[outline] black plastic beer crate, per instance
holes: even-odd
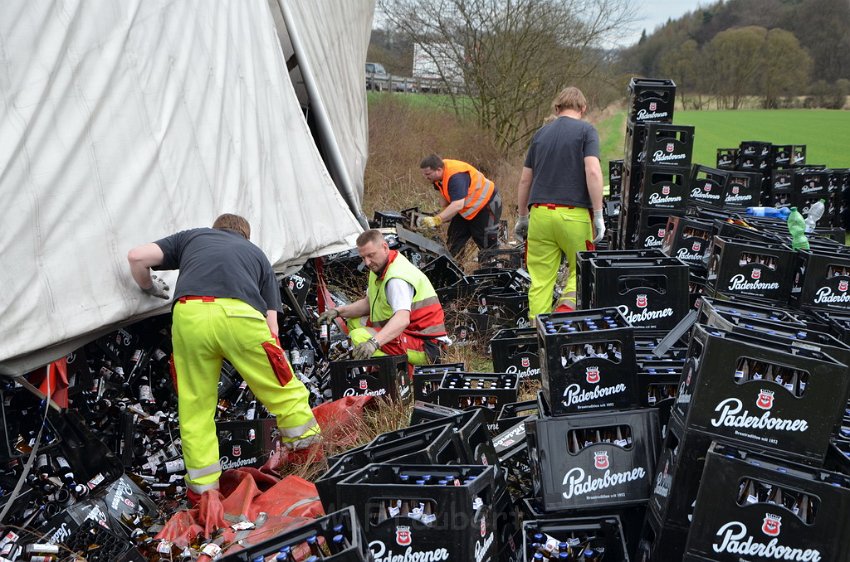
[[[348,396],[368,395],[373,396],[387,396],[395,400],[405,400],[411,397],[411,390],[407,359],[406,355],[375,357],[363,360],[331,361],[330,366],[331,386],[333,399],[336,400]]]
[[[436,403],[437,399],[437,392],[443,377],[447,372],[454,371],[465,371],[465,363],[450,363],[448,364],[441,364],[418,366],[414,367],[413,378],[413,392],[414,400]]]
[[[641,533],[641,537],[633,559],[637,562],[669,562],[682,560],[683,554],[689,531],[688,527],[681,527],[661,521],[652,513],[648,511]]]
[[[751,241],[714,236],[710,252],[707,279],[713,292],[724,295],[746,295],[764,298],[779,303],[787,303],[790,295],[793,277],[793,259],[795,252],[783,244],[771,243],[755,244]]]
[[[772,459],[715,442],[709,449],[686,549],[690,555],[702,556],[720,562],[739,562],[743,557],[764,560],[772,559],[799,560],[850,560],[850,543],[844,539],[850,530],[850,479],[844,475],[777,463]]]
[[[282,283],[286,285],[292,294],[298,306],[303,308],[305,304],[307,296],[310,291],[312,284],[312,278],[303,270],[283,278]]]
[[[646,516],[646,505],[642,504],[625,507],[570,510],[555,512],[548,512],[544,511],[538,499],[534,497],[525,497],[519,502],[524,520],[537,521],[549,521],[575,517],[588,518],[603,518],[615,516],[621,520],[624,538],[629,556],[636,551],[638,543],[641,537],[641,528]]]
[[[690,524],[703,470],[706,454],[712,442],[713,437],[703,432],[692,430],[686,430],[682,422],[677,416],[673,415],[669,421],[658,457],[647,510],[660,522],[680,528],[687,528]]]
[[[528,418],[529,416],[539,414],[538,401],[533,399],[524,401],[504,404],[497,418],[497,423],[499,427],[499,431],[503,432]]]
[[[519,292],[512,289],[492,289],[478,293],[477,297],[478,305],[478,312],[492,317],[494,324],[513,326],[526,326],[528,322],[528,297],[525,291]]]
[[[690,167],[692,157],[695,127],[685,125],[674,125],[656,122],[647,122],[645,138],[643,148],[645,155],[642,159],[645,166],[667,166]]]
[[[729,209],[738,209],[742,210],[748,207],[760,205],[764,178],[762,174],[758,172],[738,171],[730,171],[722,203],[723,207]]]
[[[828,314],[829,329],[834,336],[841,341],[850,344],[850,315],[845,315],[833,313]]]
[[[802,250],[797,253],[795,261],[795,274],[791,294],[791,301],[796,307],[811,309],[820,309],[826,311],[835,311],[841,313],[850,313],[850,249],[826,253]]]
[[[738,148],[718,148],[716,151],[716,169],[732,170],[735,168],[738,158]]]
[[[661,250],[666,256],[678,258],[692,268],[704,269],[706,265],[708,252],[710,247],[713,234],[713,223],[688,216],[683,217],[675,216],[670,216],[667,223],[664,239]]]
[[[540,362],[538,354],[538,343],[536,330],[532,328],[508,328],[496,332],[490,342],[490,348],[494,372],[501,373],[517,374],[521,380],[540,380]]]
[[[264,541],[232,553],[233,548],[228,549],[227,554],[219,559],[223,562],[254,562],[259,556],[264,560],[275,560],[277,555],[288,547],[293,557],[317,555],[322,559],[343,562],[372,562],[374,558],[353,507],[348,507],[319,518],[300,524]]]
[[[649,498],[656,460],[659,448],[658,427],[658,413],[655,409],[624,410],[551,417],[541,393],[540,399],[541,417],[526,422],[526,438],[532,469],[534,492],[546,512],[573,509],[613,507],[641,504]]]
[[[496,484],[494,467],[470,466],[465,465],[441,467],[393,463],[370,465],[340,482],[338,489],[339,503],[354,506],[376,560],[474,560],[484,562],[495,561],[498,547],[496,539],[496,500],[500,492]]]
[[[539,552],[547,559],[584,560],[603,560],[608,559],[625,562],[630,560],[625,540],[625,535],[622,522],[616,514],[606,516],[588,517],[566,517],[537,520],[525,520],[522,525],[524,562],[535,562],[534,555]],[[561,549],[569,555],[559,559]]]
[[[602,258],[590,260],[593,273],[593,286],[591,290],[591,306],[600,308],[607,307],[615,307],[622,313],[628,323],[637,328],[656,330],[671,330],[689,310],[688,291],[688,265],[677,258],[666,257],[653,259],[612,259]]]
[[[634,330],[618,310],[612,307],[538,316],[537,323],[538,337],[540,342],[541,374],[542,390],[554,416],[593,410],[630,407],[637,404],[637,393],[635,377]]]
[[[275,448],[279,440],[279,433],[275,417],[266,419],[248,420],[216,421],[216,428],[220,459],[222,470],[247,466],[259,467],[266,463],[271,453]]]
[[[615,259],[623,257],[628,258],[660,258],[665,256],[660,249],[655,248],[651,249],[590,251],[577,252],[576,266],[578,278],[577,295],[579,306],[582,309],[590,308],[591,288],[593,284],[593,272],[590,266],[590,260],[597,258],[606,258]]]
[[[770,148],[769,160],[771,169],[784,168],[788,168],[791,164],[793,149],[793,145],[777,145],[773,144]]]
[[[421,268],[421,271],[427,275],[435,289],[445,289],[456,285],[463,282],[465,274],[463,270],[450,256],[443,255],[436,258]]]
[[[462,413],[461,410],[444,406],[429,402],[419,401],[414,401],[409,422],[410,425],[416,425]]]
[[[521,421],[494,437],[493,443],[499,457],[499,463],[504,471],[507,488],[513,500],[518,502],[521,498],[530,496],[533,487],[531,475],[531,468],[526,440],[526,421],[536,419],[536,415],[532,415],[525,420]]]
[[[685,214],[680,210],[668,210],[664,212],[647,210],[640,212],[634,224],[634,228],[624,233],[626,241],[630,248],[637,249],[661,249],[664,237],[666,234],[666,227],[668,218],[673,214]]]
[[[462,454],[459,463],[467,464],[498,465],[498,457],[493,447],[484,412],[480,410],[464,411],[454,415],[385,433],[379,435],[368,444],[365,448],[373,448],[443,426],[452,429],[459,450]]]
[[[454,429],[448,424],[435,424],[422,431],[416,432],[394,441],[371,447],[363,447],[345,454],[315,481],[315,485],[326,512],[335,510],[347,504],[339,504],[338,484],[348,476],[372,463],[405,462],[409,463],[438,465],[461,464],[466,457],[466,451],[454,433]]]
[[[797,313],[776,307],[766,308],[764,306],[738,301],[733,302],[703,297],[698,322],[725,330],[729,330],[743,320],[753,319],[806,328],[806,323]]]
[[[730,174],[730,170],[723,170],[712,168],[694,163],[692,169],[689,183],[690,187],[689,204],[702,207],[705,206],[718,208],[722,206]]]
[[[767,201],[768,205],[779,207],[789,207],[794,204],[792,199],[793,189],[793,183],[795,170],[791,168],[773,169],[769,178],[765,180],[764,189],[768,196]]]
[[[739,154],[738,162],[736,168],[738,171],[753,172],[764,174],[770,173],[770,159],[766,156],[761,157],[747,156],[742,156]]]
[[[825,198],[829,192],[830,177],[833,173],[827,169],[802,168],[794,170],[792,182],[792,190],[795,195],[800,198]],[[799,207],[799,198],[793,203]]]
[[[844,411],[850,384],[846,366],[824,353],[803,347],[721,330],[697,324],[693,329],[688,356],[674,409],[674,415],[680,416],[687,428],[703,431],[754,450],[808,464],[819,465],[823,463],[831,432],[838,424]]]
[[[742,141],[739,145],[739,154],[742,156],[769,157],[771,150],[771,143],[763,141]]]
[[[644,170],[640,190],[636,198],[637,202],[642,209],[685,209],[690,189],[688,184],[690,172],[689,167],[673,166],[647,165]]]
[[[407,221],[405,215],[397,211],[383,210],[385,211],[375,211],[371,222],[374,226],[374,228],[393,228],[398,224],[404,225]]]
[[[478,250],[478,268],[484,268],[513,269],[518,269],[524,266],[525,254],[525,245],[524,244],[511,248],[491,248]]]
[[[611,198],[617,197],[621,192],[624,168],[624,160],[611,160],[608,164],[609,196]]]
[[[629,113],[628,120],[634,122],[649,121],[672,122],[675,103],[676,84],[673,80],[667,79],[641,78],[633,77],[628,84],[629,103]]]
[[[495,421],[502,405],[517,401],[519,382],[518,374],[497,373],[447,372],[444,376],[438,391],[438,401],[440,405],[463,409],[468,408],[479,408],[485,412],[488,424],[495,433]]]
[[[850,475],[850,442],[844,440],[832,439],[827,452],[826,460],[824,465],[827,470],[838,472],[846,475]]]

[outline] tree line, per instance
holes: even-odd
[[[671,76],[676,80],[685,103],[696,109],[704,107],[710,97],[719,108],[739,108],[746,96],[757,96],[763,108],[791,107],[801,103],[808,106],[842,108],[850,90],[850,2],[846,0],[729,0],[698,9],[675,21],[669,21],[650,36],[643,35],[638,44],[622,52],[619,61],[621,71],[650,76]],[[803,102],[799,102],[798,96],[806,96]]]

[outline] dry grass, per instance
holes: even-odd
[[[438,210],[441,206],[440,196],[421,175],[419,163],[423,157],[431,153],[436,153],[444,157],[466,161],[479,169],[496,184],[503,197],[503,218],[509,218],[512,226],[516,203],[516,187],[522,163],[521,156],[504,157],[470,118],[459,118],[447,109],[412,104],[403,96],[384,94],[369,97],[369,157],[365,171],[364,210],[369,217],[376,210],[397,210],[417,206],[424,210]]]
[[[281,476],[293,475],[313,481],[323,474],[328,468],[326,459],[372,441],[378,435],[408,426],[412,409],[412,402],[396,401],[383,397],[376,397],[361,417],[353,417],[350,423],[334,428],[332,437],[322,440],[322,448],[313,450],[304,463],[284,465],[279,472]]]
[[[509,229],[513,228],[516,204],[516,187],[522,166],[522,155],[503,156],[473,122],[456,117],[450,110],[412,104],[402,96],[386,94],[369,96],[369,157],[365,172],[364,211],[369,218],[375,210],[399,210],[417,206],[424,211],[437,210],[441,207],[441,197],[422,176],[418,166],[422,158],[431,153],[468,162],[480,170],[497,185],[503,200],[503,219],[509,220]],[[326,439],[322,448],[301,464],[285,466],[281,475],[293,474],[313,481],[327,469],[326,458],[371,441],[379,434],[408,426],[412,404],[382,398],[375,400],[365,414]],[[487,349],[487,334],[467,344],[450,346],[442,362],[448,363],[463,362],[469,372],[492,372],[492,361]],[[475,299],[458,299],[446,307],[447,325],[451,326],[459,311],[475,304]],[[477,250],[471,243],[457,260],[468,271],[476,267]],[[357,286],[336,287],[352,297],[361,295],[366,282],[359,284],[360,276],[352,275],[349,279],[358,281]],[[533,386],[521,390],[522,400],[535,398],[536,392]],[[440,236],[445,239],[445,225]]]

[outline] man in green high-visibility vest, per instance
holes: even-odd
[[[442,340],[446,335],[443,310],[433,286],[425,275],[396,250],[390,250],[381,233],[376,230],[368,230],[360,235],[356,242],[359,254],[370,271],[366,296],[358,301],[325,311],[319,318],[319,323],[329,323],[338,317],[348,319],[349,335],[354,346],[353,359],[361,359],[383,355],[407,355],[409,364],[420,365],[434,362],[439,355]]]

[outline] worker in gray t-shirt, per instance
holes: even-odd
[[[172,317],[173,364],[178,400],[178,412],[189,502],[198,503],[202,494],[218,488],[222,467],[215,422],[219,380],[223,360],[227,359],[237,370],[258,400],[275,416],[288,462],[308,461],[320,454],[320,429],[309,405],[307,389],[294,373],[279,344],[277,314],[281,306],[278,283],[269,260],[260,248],[250,242],[250,223],[240,215],[225,214],[218,217],[211,228],[198,228],[180,232],[130,250],[128,256],[131,274],[141,290],[151,296],[167,300],[169,287],[150,270],[180,270],[174,294]]]
[[[568,87],[558,94],[552,105],[556,118],[536,132],[529,148],[518,186],[518,217],[515,229],[516,236],[527,240],[527,268],[531,278],[529,293],[529,316],[533,321],[537,315],[552,312],[553,291],[562,257],[566,253],[569,269],[567,282],[558,304],[557,311],[574,310],[576,306],[576,253],[590,249],[604,236],[605,229],[602,213],[603,180],[599,158],[599,135],[592,125],[581,120],[588,107],[584,95],[576,87]]]

